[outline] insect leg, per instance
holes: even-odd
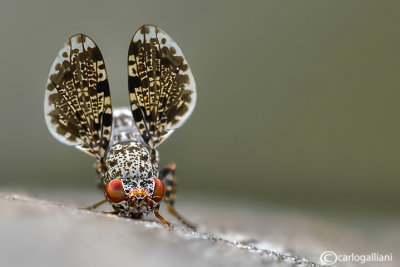
[[[170,225],[159,213],[159,209],[158,207],[154,209],[154,215],[164,224],[168,226],[170,226]]]
[[[166,167],[161,170],[159,174],[159,179],[164,183],[165,187],[165,191],[164,200],[166,203],[169,212],[185,225],[195,230],[195,227],[182,217],[179,213],[174,207],[175,196],[177,183],[175,173],[176,166],[173,162]]]
[[[103,204],[107,202],[107,199],[105,199],[88,207],[87,208],[83,208],[83,209],[90,210],[96,209],[98,207]]]

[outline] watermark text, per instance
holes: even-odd
[[[369,262],[390,262],[393,260],[392,255],[392,253],[388,254],[373,253],[365,254],[358,254],[354,253],[346,254],[338,254],[332,251],[324,251],[320,256],[320,260],[322,264],[327,265],[332,265],[336,263],[337,262],[357,262],[363,264]]]

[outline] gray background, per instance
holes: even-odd
[[[44,122],[43,103],[47,75],[57,52],[70,35],[80,32],[87,34],[97,42],[104,56],[109,76],[113,106],[128,105],[126,62],[128,46],[133,33],[144,23],[156,24],[172,36],[182,49],[191,67],[197,83],[198,101],[192,117],[160,147],[161,166],[175,160],[178,167],[179,190],[186,196],[193,194],[239,200],[248,205],[255,203],[297,208],[301,210],[332,211],[357,214],[397,216],[400,199],[398,195],[400,179],[399,75],[400,64],[399,1],[137,1],[2,1],[0,5],[1,151],[1,188],[31,192],[61,189],[87,191],[95,190],[96,175],[92,169],[93,159],[75,149],[57,142],[49,133]]]

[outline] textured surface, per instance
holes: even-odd
[[[182,202],[184,212],[197,222],[199,228],[197,233],[176,225],[169,229],[158,222],[148,221],[138,221],[76,209],[75,205],[61,205],[16,194],[2,193],[0,197],[0,206],[2,213],[0,224],[0,266],[7,266],[141,266],[156,266],[161,264],[165,266],[192,266],[291,266],[295,265],[312,266],[311,261],[319,263],[319,253],[329,249],[337,252],[367,250],[383,250],[392,241],[391,248],[395,254],[394,239],[399,237],[399,231],[387,226],[381,233],[391,233],[391,238],[385,237],[386,243],[375,236],[379,231],[375,230],[366,232],[332,221],[299,213],[290,214],[269,208],[268,212],[260,213],[238,206],[224,205],[225,211],[222,216],[221,207],[206,202],[202,205]],[[87,202],[92,196],[77,200],[72,193],[68,195],[78,205]],[[360,266],[356,264],[345,263],[337,266]],[[395,261],[381,266],[395,266]],[[51,197],[61,199],[63,195],[59,194]],[[362,266],[379,266],[376,264],[366,264]]]
[[[286,257],[270,250],[261,250],[244,243],[219,237],[208,233],[194,232],[180,226],[174,226],[170,229],[157,222],[147,221],[138,221],[65,207],[14,195],[1,197],[0,204],[3,209],[5,205],[14,208],[3,214],[7,218],[2,220],[1,235],[2,248],[1,266],[94,266],[119,266],[125,264],[129,266],[136,266],[144,264],[148,266],[186,266],[190,261],[190,266],[228,266],[237,265],[260,266],[264,263],[269,263],[275,266],[290,266],[289,262],[309,263],[304,259],[298,259],[294,257]],[[25,257],[16,256],[24,250]]]

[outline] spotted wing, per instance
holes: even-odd
[[[66,144],[75,146],[79,149],[99,158],[102,158],[107,150],[111,133],[112,121],[112,111],[109,87],[104,61],[100,51],[96,44],[89,37],[82,34],[71,36],[59,52],[51,68],[47,83],[44,108],[46,122],[50,131],[56,139]]]
[[[135,33],[130,44],[128,56],[128,82],[131,108],[134,120],[139,131],[145,141],[152,149],[164,141],[173,130],[181,126],[194,109],[196,98],[196,91],[194,79],[188,64],[181,50],[171,37],[158,27],[151,25],[144,25]]]

